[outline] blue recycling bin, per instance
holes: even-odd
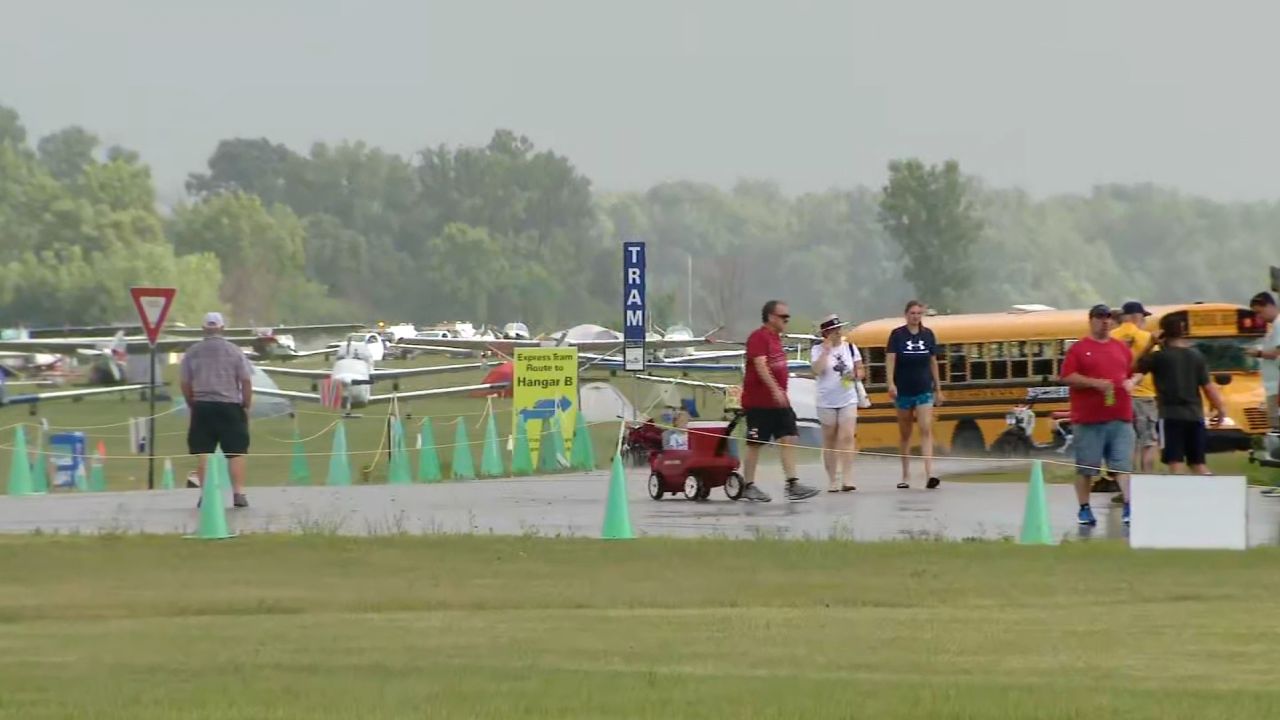
[[[86,454],[86,444],[87,440],[84,432],[77,431],[53,434],[49,438],[50,451],[54,473],[54,487],[63,488],[74,488],[77,473],[82,471]]]

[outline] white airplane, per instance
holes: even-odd
[[[312,387],[319,392],[300,392],[255,385],[254,392],[265,396],[318,402],[328,407],[340,408],[346,411],[396,399],[401,400],[457,394],[490,389],[499,390],[506,387],[509,383],[491,383],[404,392],[398,392],[399,378],[472,370],[486,367],[487,363],[474,363],[429,367],[394,369],[376,369],[367,344],[354,341],[337,350],[338,356],[331,370],[313,370],[265,366],[257,366],[265,373],[282,376],[303,377],[317,381]],[[372,384],[379,380],[393,380],[393,393],[373,395]]]
[[[517,347],[575,347],[582,351],[610,354],[621,350],[624,345],[622,333],[597,325],[584,324],[553,333],[543,338],[444,338],[428,340],[406,339],[400,343],[408,345],[479,351],[491,351],[510,356]],[[654,350],[682,347],[696,347],[710,342],[706,337],[684,337],[680,338],[660,338],[647,342],[647,346]]]

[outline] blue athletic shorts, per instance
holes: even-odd
[[[894,402],[896,408],[900,410],[910,410],[919,407],[931,407],[934,402],[934,396],[932,392],[928,392],[916,395],[905,395],[899,394]]]
[[[1136,435],[1132,422],[1112,421],[1111,422],[1088,424],[1077,424],[1072,426],[1073,438],[1078,474],[1085,476],[1098,476],[1102,472],[1097,469],[1105,464],[1106,469],[1112,473],[1123,473],[1127,474],[1132,472],[1132,457],[1136,443]]]

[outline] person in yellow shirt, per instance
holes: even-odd
[[[1159,423],[1154,382],[1150,374],[1144,374],[1132,392],[1133,422],[1137,440],[1135,448],[1135,470],[1141,474],[1155,471],[1159,438]],[[1153,342],[1152,333],[1141,328],[1150,314],[1139,301],[1124,302],[1119,319],[1121,324],[1111,332],[1111,338],[1128,344],[1135,362],[1144,355]]]

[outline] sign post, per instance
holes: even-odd
[[[646,310],[645,295],[646,289],[645,276],[646,270],[645,243],[641,241],[629,241],[623,243],[624,275],[623,294],[624,334],[624,371],[643,371],[645,366]]]
[[[149,413],[147,430],[148,472],[148,489],[154,489],[156,390],[157,385],[156,370],[157,355],[156,348],[159,333],[166,320],[176,294],[176,288],[140,287],[131,287],[130,292],[149,345]]]

